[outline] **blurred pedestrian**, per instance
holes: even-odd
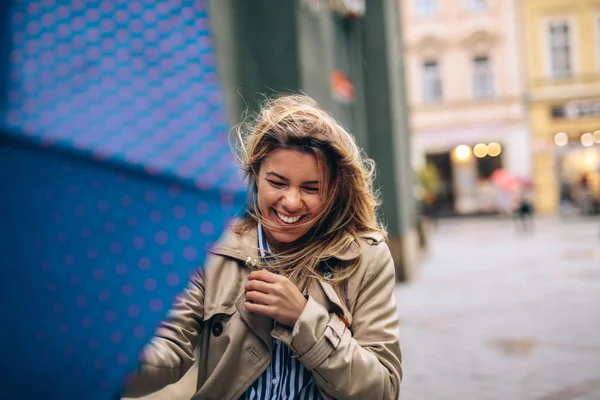
[[[309,97],[289,94],[267,102],[249,135],[243,135],[241,158],[250,186],[250,200],[245,215],[236,221],[212,250],[205,267],[193,276],[187,289],[175,303],[167,319],[158,327],[154,339],[142,352],[140,369],[128,384],[127,396],[137,396],[157,390],[180,379],[194,362],[194,348],[198,347],[198,374],[196,398],[233,399],[397,399],[401,377],[401,359],[398,334],[399,322],[393,292],[395,283],[394,266],[385,238],[386,233],[376,219],[376,198],[372,188],[373,162],[363,158],[352,136]]]
[[[517,227],[524,231],[531,231],[533,228],[533,202],[531,198],[530,194],[526,189],[522,189],[518,200],[518,204],[515,210],[515,216]]]
[[[579,203],[580,213],[583,215],[590,215],[594,213],[594,199],[593,194],[590,188],[589,178],[587,173],[582,173],[579,180],[578,191]]]

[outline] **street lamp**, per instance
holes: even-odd
[[[501,153],[502,149],[501,145],[500,144],[496,142],[493,142],[488,145],[488,153],[491,157],[495,157],[499,155]]]
[[[455,148],[454,153],[455,157],[460,161],[464,161],[468,159],[471,155],[471,148],[465,144],[461,144]]]
[[[569,140],[569,139],[568,135],[564,132],[557,132],[554,137],[554,141],[557,146],[564,146],[568,144]]]
[[[488,147],[487,145],[483,143],[478,143],[480,144],[475,145],[473,149],[473,152],[476,157],[481,158],[482,158],[488,155]]]
[[[583,134],[580,139],[583,146],[588,147],[593,146],[594,142],[594,138],[591,133],[588,132]]]

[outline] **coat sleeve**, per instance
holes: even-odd
[[[353,316],[352,332],[336,314],[331,313],[321,304],[310,298],[302,314],[293,329],[291,347],[298,354],[298,358],[308,370],[312,371],[320,388],[333,398],[354,400],[397,399],[399,395],[399,388],[402,377],[399,337],[399,320],[394,292],[395,280],[395,271],[388,245],[380,242],[376,248],[359,292]]]
[[[160,323],[152,340],[143,350],[140,356],[140,364],[133,376],[128,382],[123,397],[139,397],[159,390],[168,385],[176,382],[183,377],[189,368],[193,365],[195,358],[194,352],[200,332],[200,327],[204,314],[204,279],[202,271],[198,269],[191,278],[185,290],[176,300],[166,319]]]

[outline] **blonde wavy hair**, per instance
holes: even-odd
[[[236,130],[239,160],[248,180],[250,196],[244,215],[234,229],[239,234],[255,228],[259,221],[269,230],[269,223],[260,214],[256,196],[258,176],[262,162],[276,150],[291,149],[315,156],[327,179],[322,180],[319,192],[322,197],[323,209],[314,223],[295,248],[276,254],[276,260],[267,267],[283,272],[301,291],[305,291],[313,279],[320,279],[324,261],[334,276],[329,281],[339,288],[356,270],[360,263],[360,257],[348,262],[332,264],[329,260],[333,259],[354,242],[358,242],[362,234],[376,232],[386,236],[386,232],[377,219],[376,209],[379,204],[373,186],[375,163],[363,155],[352,136],[328,113],[321,108],[316,101],[306,95],[288,94],[265,100],[259,113],[253,118],[239,125]]]

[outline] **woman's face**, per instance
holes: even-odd
[[[320,191],[320,185],[326,176],[319,167],[316,156],[289,149],[282,149],[274,152],[264,159],[260,168],[257,181],[258,193],[258,205],[261,214],[267,223],[263,225],[269,243],[281,249],[285,249],[286,245],[294,242],[302,237],[315,223],[319,214],[324,207]]]

